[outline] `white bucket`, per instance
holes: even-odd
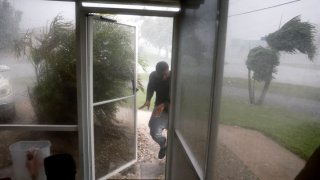
[[[46,176],[45,174],[43,162],[44,158],[50,156],[50,149],[51,143],[48,141],[20,141],[10,145],[9,149],[10,151],[13,164],[14,174],[14,179],[17,180],[34,180],[31,175],[30,171],[35,172],[36,176],[36,180],[46,180]],[[33,154],[32,155],[33,159],[29,160],[27,160],[27,155]]]

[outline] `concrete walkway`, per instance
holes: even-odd
[[[149,119],[151,115],[151,112],[145,111],[138,111],[137,118],[138,143],[138,161],[135,165],[111,178],[112,179],[165,179],[165,170],[166,158],[162,159],[161,160],[157,158],[159,149],[159,145],[153,141],[149,133],[149,129],[148,125]]]
[[[236,127],[223,125],[219,125],[218,140],[216,158],[216,179],[222,180],[226,179],[255,180],[259,179],[264,180],[288,180],[292,180],[304,166],[305,162],[294,154],[287,150],[259,132],[252,130]],[[152,112],[142,111],[138,111],[138,162],[132,167],[114,177],[116,179],[164,179],[165,175],[165,159],[161,160],[157,158],[159,147],[151,138],[149,134],[148,122]]]
[[[304,167],[305,161],[281,146],[274,141],[265,136],[261,133],[256,131],[237,127],[223,125],[219,125],[218,142],[224,145],[238,157],[259,179],[264,180],[292,180],[300,171]]]

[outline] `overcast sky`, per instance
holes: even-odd
[[[73,2],[60,2],[54,1],[32,0],[9,0],[15,7],[17,10],[21,10],[23,12],[22,17],[22,21],[20,22],[20,26],[22,29],[38,27],[42,27],[52,21],[52,20],[55,16],[59,14],[63,16],[66,20],[75,21],[75,7]]]
[[[279,27],[281,16],[283,25],[286,22],[297,15],[301,15],[302,19],[318,25],[320,27],[320,0],[303,0],[277,7],[248,14],[230,17],[228,20],[228,40],[235,38],[257,40],[266,35],[278,29]],[[74,3],[70,2],[64,2],[33,0],[9,0],[15,7],[23,12],[21,27],[26,28],[38,27],[43,26],[49,22],[58,14],[60,14],[68,20],[74,20],[75,16],[74,7]],[[230,0],[229,11],[229,15],[232,15],[245,12],[272,6],[279,4],[288,2],[293,0]]]
[[[283,24],[297,15],[301,15],[302,20],[311,22],[320,26],[320,0],[303,0],[289,4],[248,14],[230,17],[229,16],[228,23],[228,32],[229,40],[233,38],[248,39],[256,40],[272,32],[276,31],[279,27],[280,21],[282,16],[282,24]],[[245,12],[272,6],[292,1],[293,0],[230,0],[229,11],[229,15],[232,15]]]

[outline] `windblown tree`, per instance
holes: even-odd
[[[17,56],[26,55],[34,68],[36,76],[36,81],[34,87],[28,87],[31,102],[39,123],[70,124],[76,123],[77,112],[76,101],[76,70],[75,47],[75,37],[74,26],[69,22],[65,22],[61,16],[56,16],[48,28],[44,28],[43,31],[37,34],[34,32],[30,31],[20,40],[16,42],[15,49]]]
[[[276,68],[279,64],[279,53],[276,51],[272,49],[259,46],[250,50],[246,63],[248,70],[248,81],[249,99],[251,104],[262,104],[262,103],[267,91],[273,77],[272,74],[276,72]],[[260,97],[258,101],[256,103],[255,96],[255,81],[261,82],[265,82],[265,84]],[[253,75],[251,75],[251,72],[253,72]],[[253,78],[253,83],[252,81]]]
[[[249,103],[254,104],[260,105],[263,103],[270,85],[273,78],[273,74],[277,72],[276,68],[279,64],[279,56],[280,52],[295,53],[300,52],[308,55],[309,60],[313,60],[316,51],[316,47],[314,43],[315,31],[316,33],[315,26],[307,22],[301,22],[300,16],[296,16],[285,24],[278,30],[266,36],[265,39],[268,44],[268,47],[261,47],[261,46],[251,49],[249,53],[246,61],[246,65],[248,70],[248,81]],[[255,81],[264,82],[264,86],[259,98],[256,102],[255,95]]]
[[[315,40],[316,29],[314,25],[313,25],[308,22],[301,22],[300,16],[296,16],[289,21],[281,27],[278,31],[272,33],[267,36],[266,37],[266,41],[271,48],[274,49],[278,51],[282,51],[288,53],[295,53],[299,51],[300,52],[304,54],[307,54],[309,59],[312,61],[316,51]]]
[[[40,123],[71,124],[75,124],[77,120],[77,100],[76,96],[77,92],[76,85],[76,46],[75,29],[73,24],[64,20],[61,16],[56,16],[49,26],[40,35],[30,31],[20,40],[16,46],[16,51],[25,53],[33,65],[36,73],[36,82],[34,87],[29,88],[29,93],[35,112]],[[122,88],[128,86],[128,80],[131,84],[130,78],[134,77],[133,65],[134,51],[132,46],[130,32],[123,29],[118,26],[98,21],[94,22],[93,51],[93,68],[95,69],[93,73],[94,80],[93,85],[94,91],[93,98],[95,102],[112,98],[124,96],[128,92],[128,88]],[[95,120],[99,124],[112,126],[111,121],[115,117],[117,110],[117,102],[110,105],[100,106],[94,109],[96,113]],[[24,55],[18,53],[16,55]]]
[[[0,0],[0,49],[10,48],[14,43],[14,41],[17,37],[19,28],[19,22],[20,24],[22,12],[20,11],[15,10],[13,6],[7,1],[9,0]]]

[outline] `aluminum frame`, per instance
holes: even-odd
[[[214,65],[214,77],[211,84],[214,90],[211,96],[211,110],[209,126],[209,137],[207,140],[208,144],[207,155],[207,159],[204,177],[204,179],[213,179],[213,172],[215,168],[214,163],[215,149],[217,133],[217,123],[220,106],[221,83],[223,74],[223,69],[225,37],[227,20],[228,1],[219,0],[219,18],[218,16],[219,22],[216,44],[215,48],[217,49],[215,56],[216,62]],[[81,9],[79,13],[83,15],[90,12],[107,12],[113,14],[123,14],[134,15],[149,16],[170,17],[174,18],[173,35],[173,39],[172,60],[177,56],[177,50],[176,47],[180,46],[176,39],[178,35],[177,30],[180,28],[176,26],[178,19],[176,15],[180,12],[158,12],[135,10],[112,9],[108,8],[85,8],[81,7],[81,2],[79,2],[76,8]],[[180,134],[174,132],[174,122],[171,120],[169,122],[168,145],[169,143],[168,150],[166,168],[166,179],[169,179],[170,176],[172,147],[173,139],[172,139],[175,134]],[[171,92],[173,96],[177,95],[174,89],[176,89],[177,85],[177,74],[179,70],[179,63],[173,60],[172,63],[172,72]],[[171,105],[170,115],[170,119],[171,119],[175,119],[176,109]],[[92,179],[93,176],[85,176],[91,173],[85,173],[86,169],[84,167],[84,175],[84,179]],[[78,22],[83,25],[84,24],[83,19]],[[84,162],[87,161],[88,163],[88,158],[84,158]],[[82,52],[82,61],[85,53]],[[82,38],[86,35],[81,34]],[[81,90],[86,90],[86,88],[82,88]],[[110,176],[105,176],[106,179]],[[82,44],[81,47],[86,46]],[[85,63],[81,62],[83,66]],[[173,99],[172,104],[175,103]],[[85,134],[79,133],[83,136]],[[84,75],[80,76],[84,78]],[[87,113],[83,113],[84,116]]]
[[[89,49],[88,45],[89,41],[87,35],[89,30],[87,29],[88,25],[88,20],[86,15],[93,12],[98,13],[121,14],[126,15],[154,16],[163,17],[172,17],[175,22],[175,17],[179,12],[158,12],[139,10],[126,10],[122,9],[100,8],[82,7],[82,1],[77,1],[76,8],[76,23],[78,48],[78,60],[77,69],[78,77],[78,107],[81,111],[78,112],[79,116],[79,136],[80,170],[80,178],[88,180],[95,179],[94,173],[95,169],[93,164],[94,156],[92,155],[94,151],[91,147],[93,147],[92,143],[93,133],[92,129],[88,129],[88,126],[93,126],[86,120],[91,118],[92,114],[89,104],[92,100],[92,95],[90,92],[89,80],[92,75],[88,67],[92,65],[86,60],[89,59],[87,51]],[[115,175],[112,173],[117,173],[135,163],[133,162],[129,162],[116,171],[109,173],[111,175]],[[166,172],[170,168],[170,164],[166,162]],[[107,175],[102,178],[109,178],[109,175]],[[137,113],[135,110],[135,117],[137,117]],[[135,124],[135,130],[137,125],[137,121]],[[170,138],[170,133],[168,133],[169,140]],[[136,158],[137,156],[137,149],[136,151]],[[135,105],[136,103],[136,97],[135,99]],[[136,143],[137,141],[137,135],[136,137]],[[171,125],[169,125],[170,130]],[[168,153],[168,158],[170,155]],[[174,50],[171,51],[174,53]],[[136,56],[138,55],[136,52]]]
[[[204,170],[203,173],[200,165],[192,152],[187,143],[183,137],[183,136],[179,131],[177,128],[174,133],[177,140],[180,144],[182,148],[183,149],[185,154],[188,158],[189,162],[192,166],[195,171],[200,179],[204,179],[204,174],[205,174]]]
[[[214,70],[213,74],[214,74],[212,82],[212,88],[213,90],[211,96],[211,108],[209,130],[209,135],[208,133],[209,138],[208,142],[207,155],[206,159],[207,159],[206,165],[205,176],[206,179],[214,179],[215,163],[216,148],[218,127],[220,110],[221,95],[223,80],[224,61],[226,41],[227,26],[228,12],[229,0],[218,0],[218,12],[217,23],[218,27],[216,35],[217,39],[215,45],[215,55],[216,63],[214,63]]]
[[[177,51],[176,46],[177,48],[179,44],[178,41],[178,31],[179,27],[177,26],[178,22],[178,18],[176,17],[177,16],[173,17],[173,21],[172,42],[172,47],[171,76],[171,82],[170,87],[171,87],[170,91],[171,97],[176,97],[177,82],[178,66],[178,61],[174,61],[174,59],[177,59]],[[170,105],[169,121],[168,125],[167,138],[168,147],[166,157],[167,155],[166,162],[166,166],[165,171],[166,171],[165,175],[165,179],[170,179],[171,175],[172,154],[174,133],[173,128],[174,130],[174,123],[173,119],[175,118],[176,110],[174,107],[175,102],[175,98],[170,99],[171,102]]]
[[[98,179],[101,180],[105,180],[115,175],[125,169],[133,165],[137,162],[138,154],[138,148],[137,143],[138,139],[137,132],[137,106],[136,101],[137,103],[136,93],[137,95],[136,91],[132,91],[135,93],[132,95],[105,101],[94,103],[93,106],[110,103],[110,102],[114,102],[122,100],[127,99],[133,98],[134,102],[134,124],[135,144],[135,158],[132,160],[122,165],[116,169],[110,172],[104,176]],[[138,58],[138,34],[136,26],[131,24],[126,24],[118,22],[112,22],[120,25],[134,27],[135,29],[135,64],[136,64],[137,64]],[[136,89],[137,81],[137,69],[136,65],[135,66],[134,69],[134,81],[135,81],[133,89],[135,90]]]
[[[74,132],[78,131],[78,125],[48,125],[30,124],[1,124],[0,126],[0,130],[16,130],[33,131],[67,131]]]
[[[119,101],[126,99],[128,99],[136,96],[134,95],[129,95],[131,96],[120,97],[122,98],[117,98],[109,100],[97,102],[93,103],[93,106],[97,106],[105,104],[114,102]]]
[[[85,1],[83,1],[79,2],[79,3],[83,13],[87,13],[86,14],[94,12],[95,13],[104,13],[108,12],[108,14],[117,14],[130,15],[149,16],[168,17],[174,17],[178,12],[160,11],[141,10],[129,9],[123,9],[111,8],[93,7],[83,7],[81,3]],[[108,3],[110,1],[105,1],[105,3]]]
[[[215,63],[213,63],[213,76],[211,81],[211,85],[212,91],[210,99],[210,108],[208,126],[208,133],[206,154],[206,158],[205,167],[202,174],[199,168],[198,164],[188,146],[184,140],[183,136],[179,132],[179,130],[174,127],[174,122],[170,121],[169,122],[170,136],[168,139],[168,148],[169,153],[167,166],[166,169],[166,179],[170,179],[172,176],[171,168],[172,160],[171,156],[173,149],[173,138],[175,138],[180,144],[184,150],[184,152],[188,159],[194,171],[198,176],[201,179],[209,180],[214,179],[216,146],[218,121],[219,119],[220,103],[222,84],[224,61],[225,46],[227,23],[228,8],[229,0],[217,0],[218,5],[217,10],[218,15],[217,20],[216,28],[217,30],[215,34],[217,38],[216,37],[214,48],[215,48],[214,57]],[[175,72],[170,86],[175,88],[171,90],[172,97],[180,96],[179,95],[176,90],[179,86],[179,82],[178,78],[179,72],[180,62],[174,62],[172,67],[173,67]],[[177,59],[178,56],[177,47],[179,47],[179,42],[178,40],[180,27],[178,27],[179,17],[178,15],[174,20],[175,21],[174,26],[173,47],[173,58]],[[177,113],[179,113],[179,109],[178,105],[170,108],[170,119],[177,119]],[[175,98],[173,98],[172,103],[175,104]]]
[[[122,165],[115,170],[98,179],[103,180],[109,178],[117,173],[130,166],[134,164],[137,160],[137,123],[136,100],[136,91],[134,91],[133,95],[113,99],[94,103],[93,100],[93,53],[92,55],[93,49],[93,29],[92,31],[93,25],[93,20],[104,21],[103,19],[97,19],[96,16],[86,14],[87,24],[87,54],[88,52],[86,61],[89,66],[86,67],[89,73],[88,82],[90,87],[88,91],[90,98],[89,106],[90,110],[89,112],[90,116],[90,123],[88,127],[88,132],[90,132],[90,139],[88,143],[90,147],[91,157],[90,163],[91,165],[90,171],[91,169],[91,175],[92,179],[95,179],[95,163],[94,158],[95,160],[94,141],[94,135],[93,112],[93,108],[96,106],[110,103],[123,100],[125,99],[129,99],[133,98],[134,104],[134,121],[135,147],[135,155],[134,159]],[[121,25],[128,26],[135,28],[135,65],[137,62],[137,36],[136,27],[134,26],[121,23],[113,22],[108,22]],[[136,64],[134,70],[134,85],[133,89],[136,89],[136,83],[137,79],[136,74]]]
[[[87,25],[87,20],[86,15],[83,11],[81,7],[81,2],[77,1],[76,4],[76,27],[77,49],[77,79],[78,111],[78,118],[79,130],[78,134],[79,144],[79,154],[80,174],[80,178],[87,180],[94,179],[92,168],[93,170],[92,163],[90,163],[92,160],[91,151],[92,153],[90,142],[92,135],[92,133],[88,127],[91,126],[89,121],[91,112],[90,111],[90,101],[91,103],[90,94],[90,87],[89,82],[90,76],[89,69],[90,63],[87,61],[88,57],[88,49],[87,45],[89,45],[87,36],[88,32]]]
[[[202,172],[202,170],[200,166],[186,142],[179,130],[175,128],[176,121],[171,120],[169,123],[169,130],[170,134],[168,134],[168,153],[169,151],[168,161],[166,169],[167,173],[166,174],[166,179],[170,179],[172,176],[172,171],[171,173],[172,168],[171,166],[173,162],[171,156],[173,153],[174,142],[174,138],[176,138],[176,141],[180,143],[179,146],[182,146],[183,152],[186,156],[188,161],[192,167],[194,171],[201,180],[204,179],[205,171]],[[171,87],[175,87],[170,90],[172,97],[176,97],[171,99],[172,104],[170,110],[171,114],[170,115],[170,119],[175,119],[173,120],[179,119],[180,107],[181,106],[177,105],[175,99],[180,99],[180,94],[176,91],[181,85],[179,78],[179,74],[181,65],[181,61],[177,61],[179,53],[177,47],[181,46],[180,45],[179,40],[180,32],[179,34],[180,29],[179,24],[180,20],[180,16],[174,16],[173,37],[173,57],[175,60],[174,64],[172,71],[175,72],[173,77],[171,79]]]
[[[175,123],[174,119],[177,119],[177,114],[180,110],[180,106],[176,105],[176,98],[172,98],[170,106],[169,124],[168,137],[168,143],[166,169],[166,176],[165,174],[166,179],[170,179],[172,175],[171,171],[172,169],[171,165],[172,163],[172,158],[174,138],[180,143],[179,146],[181,146],[184,151],[183,152],[188,158],[188,160],[193,168],[194,172],[197,174],[200,179],[204,179],[205,173],[201,170],[200,166],[194,156],[184,139],[182,134],[180,133],[178,129],[175,129]],[[174,60],[178,58],[178,52],[177,48],[180,45],[178,40],[179,38],[179,31],[180,27],[178,26],[179,22],[179,17],[177,14],[173,18],[174,22],[173,23],[172,54],[172,66],[171,83],[171,89],[170,91],[171,97],[176,97],[180,95],[176,91],[180,84],[180,81],[178,80],[180,61]]]

